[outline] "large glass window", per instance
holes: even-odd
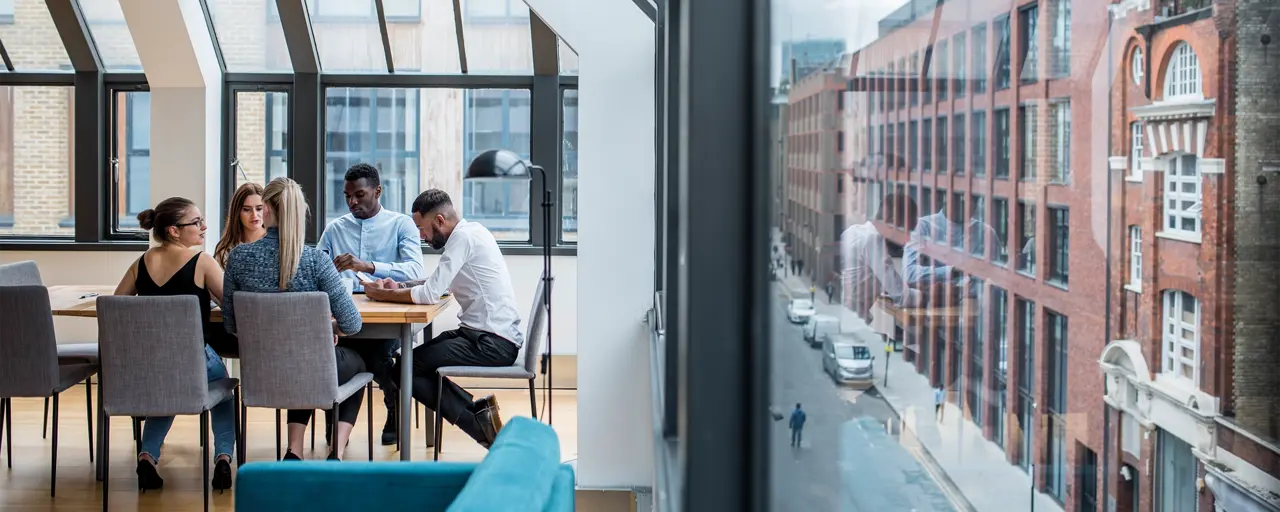
[[[921,158],[923,172],[930,172],[932,169],[933,155],[934,149],[933,140],[934,136],[933,131],[933,123],[931,119],[924,119],[922,122],[922,138],[923,136]]]
[[[1200,369],[1200,303],[1195,297],[1184,291],[1170,290],[1163,293],[1163,308],[1162,364],[1161,371],[1165,374],[1193,385],[1199,385]]]
[[[953,153],[951,163],[953,170],[956,175],[963,175],[967,161],[965,151],[967,146],[966,137],[966,117],[962,114],[956,114],[952,120],[953,134],[952,147]]]
[[[381,202],[384,207],[407,213],[413,199],[421,191],[419,171],[423,164],[420,149],[420,131],[423,121],[421,104],[423,93],[419,89],[331,88],[325,91],[325,199],[323,211],[327,221],[349,213],[343,193],[345,173],[352,165],[365,162],[379,169],[383,190]],[[436,142],[443,145],[448,140],[446,131],[444,141]],[[447,105],[433,105],[442,109]],[[454,130],[462,128],[455,123]],[[444,169],[462,169],[453,166]]]
[[[1047,384],[1048,412],[1052,414],[1065,414],[1067,410],[1067,374],[1068,318],[1054,311],[1046,310],[1046,319],[1047,327],[1045,352],[1048,358],[1048,368],[1049,376]]]
[[[984,197],[976,194],[971,196],[971,222],[967,223],[967,228],[969,232],[969,253],[979,258],[984,258],[986,253],[986,236],[989,226],[986,222],[986,205]]]
[[[948,121],[946,117],[938,117],[936,121],[937,135],[937,159],[938,165],[937,169],[939,174],[946,174],[948,170],[949,147],[948,143],[951,134],[948,128]]]
[[[973,62],[972,66],[973,82],[973,90],[975,94],[981,94],[986,92],[988,72],[987,73],[988,38],[987,25],[983,23],[973,28],[971,41]]]
[[[1010,171],[1011,151],[1011,137],[1010,110],[1006,108],[995,110],[994,128],[995,154],[995,178],[1000,179],[1008,179]]]
[[[1142,276],[1142,231],[1140,226],[1129,226],[1129,250],[1130,254],[1129,263],[1129,286],[1135,290],[1141,290]]]
[[[1049,133],[1052,139],[1050,143],[1052,167],[1051,183],[1068,184],[1071,178],[1071,104],[1069,99],[1056,101],[1051,104]]]
[[[1019,107],[1019,122],[1022,129],[1021,152],[1020,180],[1034,180],[1037,175],[1038,154],[1037,149],[1038,123],[1037,108],[1035,104],[1025,104]]]
[[[143,68],[131,34],[126,24],[119,0],[79,0],[80,10],[92,36],[94,45],[103,64],[109,71],[139,71]]]
[[[987,163],[987,145],[988,141],[987,134],[986,111],[975,111],[971,117],[972,128],[971,133],[971,165],[973,174],[980,177],[985,176]]]
[[[1198,240],[1200,233],[1202,202],[1201,193],[1201,179],[1196,157],[1192,155],[1182,155],[1173,158],[1167,162],[1168,168],[1164,174],[1165,192],[1164,205],[1165,231]]]
[[[1070,52],[1072,26],[1071,11],[1071,0],[1054,0],[1053,9],[1054,19],[1051,40],[1053,50],[1051,68],[1052,76],[1056,78],[1068,76],[1071,70],[1071,50]]]
[[[1130,169],[1130,178],[1138,181],[1142,180],[1142,176],[1141,161],[1143,157],[1144,142],[1143,139],[1143,124],[1140,122],[1134,122],[1130,124],[1130,157],[1129,161]]]
[[[464,166],[483,151],[491,149],[509,149],[527,159],[530,153],[530,98],[528,90],[467,90],[467,105],[464,117],[464,158],[458,164]],[[505,180],[489,182],[479,182],[468,180],[463,185],[464,216],[471,220],[479,221],[491,230],[500,241],[529,241],[530,180]],[[574,185],[576,194],[576,178]]]
[[[1051,233],[1049,250],[1048,275],[1049,282],[1065,286],[1069,283],[1069,261],[1070,233],[1069,212],[1067,208],[1050,206],[1048,210]]]
[[[561,159],[563,172],[563,188],[561,196],[561,201],[563,216],[563,240],[569,242],[578,242],[578,89],[568,89],[563,92],[563,134]]]
[[[1178,44],[1171,57],[1165,75],[1164,97],[1165,101],[1180,99],[1197,99],[1203,97],[1199,59],[1189,44],[1184,42]]]
[[[533,72],[530,14],[528,6],[522,0],[467,0],[462,2],[463,22],[469,73],[506,73],[529,74]]]
[[[1010,239],[1008,235],[1009,223],[1009,201],[1004,198],[997,197],[993,199],[993,227],[997,240],[993,240],[991,257],[993,263],[1000,265],[1007,265],[1008,257],[1007,245]]]
[[[952,74],[951,76],[948,63],[950,55],[948,41],[939,41],[936,47],[936,51],[934,55],[936,62],[935,66],[937,79],[936,85],[937,91],[937,100],[942,101],[947,100],[949,91],[951,87]]]
[[[1009,15],[1005,14],[995,19],[994,24],[996,35],[996,55],[995,74],[996,90],[1004,90],[1010,86],[1011,70],[1011,31]]]
[[[1018,205],[1018,240],[1019,254],[1017,262],[1017,271],[1034,277],[1036,265],[1036,209],[1034,204],[1020,201]]]
[[[955,66],[954,79],[954,90],[956,98],[962,98],[966,95],[968,84],[967,80],[966,65],[967,53],[966,34],[962,33],[955,36],[953,40],[953,50]]]
[[[44,2],[35,0],[8,0],[7,11],[0,11],[0,41],[2,41],[15,72],[38,71],[70,71],[70,61],[60,36]],[[5,66],[0,66],[0,73],[5,72]]]
[[[1039,51],[1038,19],[1039,15],[1037,4],[1033,4],[1019,11],[1019,46],[1022,52],[1020,62],[1020,81],[1025,83],[1038,81]]]
[[[68,87],[0,86],[0,236],[50,237],[71,236],[73,231],[72,207],[73,175],[71,171],[73,159],[72,142],[73,116],[72,89]]]
[[[113,96],[113,132],[111,164],[115,221],[113,226],[118,230],[139,230],[136,215],[152,206],[150,153],[151,145],[151,104],[149,91],[118,91]]]
[[[266,183],[275,178],[288,176],[286,146],[288,139],[289,112],[288,93],[281,91],[237,91],[234,96],[235,104],[234,158],[230,163],[236,187],[245,182]]]
[[[228,71],[237,72],[256,72],[260,71],[283,72],[292,72],[292,66],[275,0],[206,0],[216,36]]]

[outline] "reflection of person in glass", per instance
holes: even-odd
[[[927,289],[930,302],[936,304],[943,298],[951,295],[958,299],[967,280],[959,269],[946,261],[954,255],[954,251],[936,251],[933,258],[922,254],[926,239],[940,246],[950,245],[977,255],[988,255],[987,243],[1003,245],[1003,241],[999,240],[993,228],[980,218],[972,217],[966,220],[961,211],[958,216],[954,210],[949,213],[945,208],[940,211],[921,217],[914,227],[907,226],[911,233],[910,240],[905,248],[903,262],[907,286]],[[1003,247],[997,247],[996,251],[1003,251]]]
[[[895,255],[886,244],[885,236],[878,230],[876,222],[869,220],[863,223],[851,225],[841,234],[842,278],[842,304],[868,323],[872,323],[872,308],[879,297],[884,296],[899,304],[913,304],[919,299],[915,292],[904,287],[902,276],[894,260]],[[905,194],[889,193],[883,200],[876,218],[883,226],[891,222],[893,214],[901,208],[909,230],[914,228],[918,213],[915,201]]]

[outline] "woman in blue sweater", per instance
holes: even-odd
[[[358,332],[362,326],[361,318],[347,287],[342,282],[332,262],[321,252],[304,244],[304,230],[308,208],[299,185],[288,178],[279,178],[270,182],[264,189],[263,197],[266,234],[262,239],[235,247],[228,256],[223,288],[223,315],[225,328],[231,333],[236,333],[234,295],[239,291],[264,293],[321,291],[328,294],[333,323],[335,346],[338,336]],[[339,404],[337,435],[328,458],[335,461],[341,459],[362,402],[362,393],[356,393]],[[288,449],[284,460],[301,460],[297,454],[302,452],[304,430],[314,411],[291,409],[288,413]],[[366,371],[363,361],[354,351],[344,347],[335,347],[338,382],[343,384],[355,375]]]

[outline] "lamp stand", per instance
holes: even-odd
[[[543,302],[546,312],[546,350],[540,357],[540,370],[546,377],[544,387],[546,414],[546,424],[552,425],[552,367],[551,363],[552,345],[552,285],[553,281],[552,272],[552,262],[553,226],[554,198],[551,188],[548,173],[541,166],[533,165],[530,167],[540,172],[543,184],[543,198],[542,203],[543,219],[543,271],[542,276],[544,297]]]

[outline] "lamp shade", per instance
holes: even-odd
[[[464,179],[529,179],[531,172],[531,164],[512,151],[500,149],[492,149],[483,152],[474,158],[468,167]]]

